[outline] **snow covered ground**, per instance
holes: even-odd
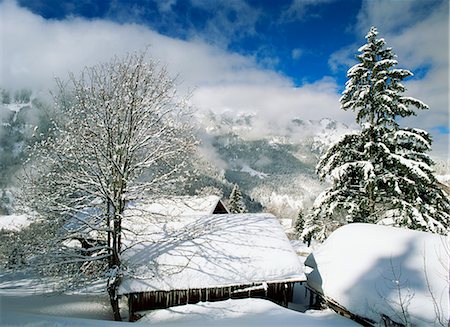
[[[113,326],[132,325],[127,322],[115,322],[111,321],[112,316],[108,298],[101,287],[91,288],[87,291],[65,294],[60,294],[53,292],[57,283],[55,280],[43,281],[24,274],[0,272],[0,326]],[[300,324],[311,326],[355,326],[355,323],[330,311],[309,311],[302,313],[279,306],[267,300],[257,299],[244,299],[216,302],[207,302],[161,310],[152,311],[138,323],[142,325],[162,326],[296,326]],[[271,233],[265,239],[265,254],[267,255],[274,238],[274,227],[264,225],[263,230]],[[277,222],[274,217],[267,220],[257,215],[258,222]],[[127,319],[127,308],[124,300],[122,303],[122,316]],[[295,257],[295,270],[301,275],[301,265]],[[278,260],[290,262],[285,255],[278,255]],[[278,242],[273,246],[279,250],[281,241],[277,238]],[[287,238],[283,235],[282,241],[290,246]],[[229,219],[235,216],[229,215]],[[238,224],[227,224],[233,226]],[[263,232],[259,231],[257,235]]]
[[[384,226],[363,224],[350,224],[335,231],[322,245],[316,244],[309,248],[299,241],[290,241],[296,252],[302,256],[313,250],[306,263],[314,268],[308,270],[309,284],[355,314],[371,319],[381,326],[381,314],[387,315],[394,321],[422,326],[447,325],[449,308],[448,295],[449,238],[439,235]],[[24,275],[0,272],[0,326],[132,326],[127,322],[113,322],[108,297],[100,285],[85,291],[69,294],[57,294],[53,292],[54,280],[44,284],[41,280]],[[204,302],[148,312],[142,319],[134,324],[154,326],[301,326],[357,326],[356,323],[329,310],[299,312],[284,308],[266,300],[258,299],[242,299],[214,302]],[[122,306],[124,320],[128,316],[124,300]]]
[[[111,326],[111,310],[108,301],[108,297],[103,294],[58,294],[53,292],[51,284],[44,284],[38,279],[31,278],[20,274],[0,274],[0,326]]]
[[[304,262],[304,261],[309,254],[311,253],[314,248],[312,247],[313,246],[309,247],[303,241],[295,239],[289,241],[302,262]]]
[[[111,317],[111,310],[108,304],[106,295],[102,296],[88,295],[0,295],[0,326],[104,326],[109,326],[112,324]]]
[[[354,322],[340,316],[330,310],[320,311],[309,311],[302,313],[281,307],[269,301],[260,299],[249,299],[231,300],[216,302],[203,302],[193,305],[188,305],[153,311],[144,316],[141,320],[135,323],[111,321],[110,309],[106,300],[106,296],[84,295],[58,295],[54,296],[36,295],[19,296],[3,295],[0,299],[0,326],[25,326],[29,327],[64,326],[130,326],[134,325],[195,327],[202,326],[297,326],[359,326]]]
[[[28,216],[24,215],[8,215],[4,216],[0,215],[0,230],[3,229],[8,230],[17,231],[25,227],[29,226],[31,222]]]
[[[260,299],[241,299],[216,302],[203,302],[193,305],[187,305],[160,310],[156,310],[144,316],[138,323],[148,323],[152,326],[182,326],[186,327],[211,326],[314,326],[360,326],[354,322],[338,315],[330,310],[320,311],[309,311],[302,313],[281,307],[269,301]]]
[[[305,263],[314,269],[308,274],[308,284],[346,308],[353,313],[380,323],[382,314],[401,324],[421,326],[447,325],[449,309],[449,281],[448,277],[449,257],[449,238],[435,234],[383,226],[366,224],[350,224],[336,230],[312,255],[308,257]]]
[[[2,274],[0,278],[0,326],[26,326],[30,327],[65,326],[130,326],[134,325],[163,326],[178,326],[182,327],[197,326],[306,326],[358,326],[354,322],[338,315],[330,310],[320,311],[309,311],[302,313],[281,307],[269,301],[260,299],[251,299],[231,300],[216,302],[203,302],[193,305],[180,306],[167,309],[151,311],[138,322],[134,323],[111,321],[111,311],[106,294],[99,293],[81,294],[57,294],[53,293],[41,294],[35,294],[40,285],[34,280],[21,276],[14,276]]]

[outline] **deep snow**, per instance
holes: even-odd
[[[251,299],[231,300],[215,302],[203,302],[193,305],[180,306],[167,309],[151,311],[138,322],[134,323],[111,321],[111,311],[106,294],[99,293],[95,294],[34,294],[39,283],[23,276],[14,276],[0,275],[0,326],[25,326],[29,327],[68,326],[133,326],[139,325],[158,326],[181,326],[185,327],[196,326],[300,326],[358,326],[354,322],[340,316],[330,310],[322,311],[309,311],[302,313],[281,307],[269,301],[260,299]],[[125,311],[123,317],[127,318]],[[123,307],[124,312],[127,307]]]
[[[287,327],[292,326],[359,326],[358,324],[338,315],[331,310],[317,311],[312,310],[305,313],[298,312],[284,308],[266,300],[260,299],[246,299],[231,300],[216,302],[203,302],[193,305],[188,305],[153,311],[142,318],[139,323],[148,323],[152,326],[180,326],[187,327],[210,326],[283,326]]]
[[[336,230],[312,255],[308,257],[305,263],[314,269],[308,275],[308,284],[354,313],[380,323],[382,313],[398,323],[409,323],[420,326],[429,326],[448,322],[449,304],[448,300],[449,290],[448,278],[449,256],[449,238],[435,234],[391,227],[368,224],[350,224]]]
[[[384,226],[363,224],[350,224],[337,230],[321,245],[315,244],[312,248],[314,253],[306,260],[315,270],[308,269],[309,284],[352,312],[381,324],[381,315],[385,314],[398,322],[408,322],[419,326],[438,325],[440,321],[446,325],[449,311],[448,294],[449,238],[439,235]],[[112,326],[131,325],[126,322],[117,323],[110,320],[112,317],[107,295],[102,293],[103,287],[73,294],[52,294],[52,281],[48,283],[19,274],[4,274],[0,275],[0,326]],[[309,311],[302,313],[283,308],[269,301],[260,299],[241,299],[182,306],[152,311],[141,319],[140,324],[155,326],[296,326],[353,326],[357,324],[330,311]],[[188,235],[200,237],[186,241],[203,240],[207,250],[214,244],[216,223],[193,225],[194,229],[187,229]],[[272,236],[273,240],[262,237],[268,250],[288,240]],[[311,250],[299,242],[292,242],[296,250],[304,255]],[[263,220],[264,224],[258,226],[270,231],[273,219]],[[176,223],[172,227],[176,230],[188,220]],[[233,230],[235,224],[231,224],[230,238],[239,230]],[[407,317],[402,316],[402,301]],[[126,319],[126,306],[122,302],[124,316]],[[212,232],[207,238],[204,231]],[[224,224],[230,223],[222,219]]]
[[[292,247],[277,219],[272,214],[224,214],[215,215],[180,217],[169,222],[156,223],[141,216],[129,217],[126,228],[133,229],[134,233],[124,233],[124,245],[133,244],[123,254],[123,261],[128,268],[127,274],[124,278],[119,290],[121,294],[136,292],[159,290],[179,290],[197,288],[230,286],[231,285],[259,283],[270,281],[291,280],[298,281],[306,279],[303,273],[302,264]],[[145,234],[138,235],[137,227],[145,229]]]

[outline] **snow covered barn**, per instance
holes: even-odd
[[[306,283],[303,267],[276,218],[270,214],[223,214],[209,215],[181,216],[166,222],[154,223],[143,228],[141,223],[142,217],[136,216],[133,226],[141,226],[141,235],[128,233],[126,243],[134,244],[123,252],[123,262],[129,269],[123,280],[118,293],[127,297],[131,321],[139,317],[138,312],[148,310],[204,301],[215,301],[238,298],[256,297],[269,299],[285,307],[292,302],[294,283]]]

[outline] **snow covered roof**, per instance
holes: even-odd
[[[261,282],[288,280],[305,280],[301,263],[276,218],[270,214],[225,214],[221,215],[186,216],[166,222],[142,223],[145,218],[137,216],[127,220],[134,232],[139,228],[138,234],[126,233],[124,242],[129,245],[136,244],[123,252],[123,263],[128,267],[127,276],[123,280],[119,292],[123,294],[148,291],[205,288]]]
[[[150,214],[164,216],[177,216],[200,215],[204,215],[213,214],[217,206],[221,205],[225,208],[219,196],[212,195],[210,196],[174,196],[162,198],[150,198],[145,201],[138,204],[129,204],[129,210],[135,210],[145,212],[145,214]]]
[[[449,241],[448,237],[430,233],[370,224],[350,224],[338,229],[306,260],[305,264],[314,268],[307,276],[309,285],[340,304],[353,313],[380,323],[382,313],[398,323],[417,325],[438,325],[438,319],[447,324],[449,308],[448,298],[449,290],[448,277],[449,255]],[[402,312],[401,301],[409,321],[405,321]]]

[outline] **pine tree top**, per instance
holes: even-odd
[[[359,63],[350,68],[346,74],[349,79],[346,83],[346,87],[340,99],[341,109],[346,110],[352,110],[357,112],[356,122],[360,124],[368,123],[372,126],[376,125],[380,125],[397,127],[396,116],[405,117],[416,114],[409,106],[413,106],[419,109],[428,109],[427,105],[417,99],[402,95],[407,90],[402,83],[404,79],[414,75],[410,70],[394,68],[398,65],[397,57],[391,47],[386,47],[386,41],[382,38],[377,38],[378,32],[376,28],[372,27],[366,36],[367,43],[358,49],[360,53],[357,57]]]

